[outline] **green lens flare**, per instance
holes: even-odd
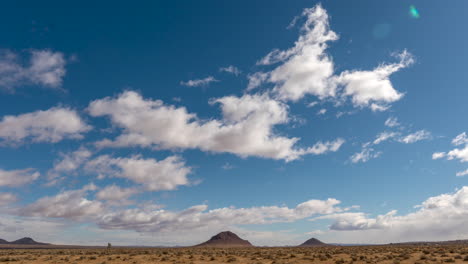
[[[410,8],[409,12],[412,17],[415,18],[419,18],[420,16],[419,12],[414,5],[411,5]]]

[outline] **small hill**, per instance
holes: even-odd
[[[248,241],[242,239],[234,233],[229,231],[225,231],[213,236],[210,240],[195,246],[200,247],[250,247],[254,246]]]
[[[37,242],[31,238],[27,237],[25,237],[20,239],[19,239],[9,243],[9,244],[20,245],[46,245],[48,244],[44,243]]]
[[[8,244],[9,242],[3,239],[0,239],[0,244]]]
[[[324,243],[321,241],[315,238],[312,238],[299,245],[301,247],[317,247],[328,246],[328,244]]]

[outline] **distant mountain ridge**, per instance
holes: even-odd
[[[196,245],[196,247],[253,247],[253,246],[248,240],[244,240],[242,239],[234,233],[230,231],[224,231],[212,237],[207,241],[203,243]]]
[[[44,243],[38,242],[29,237],[25,237],[11,242],[9,242],[3,239],[0,239],[0,244],[4,244],[19,245],[49,245],[48,243]]]

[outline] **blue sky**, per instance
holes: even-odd
[[[0,12],[0,200],[1,209],[0,238],[11,239],[26,236],[53,243],[143,245],[190,245],[205,240],[217,232],[229,229],[258,245],[296,245],[313,236],[328,242],[359,243],[380,243],[404,241],[458,239],[467,237],[468,191],[466,184],[468,153],[465,117],[468,76],[464,72],[468,55],[464,50],[468,43],[464,28],[467,2],[389,1],[384,3],[364,0],[359,2],[313,1],[245,1],[225,2],[213,1],[141,2],[83,3],[77,7],[60,1],[43,2],[25,1],[6,4]],[[419,11],[419,17],[410,14],[411,5]]]

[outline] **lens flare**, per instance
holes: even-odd
[[[411,5],[409,11],[410,16],[414,18],[419,18],[420,16],[419,12],[414,5]]]

